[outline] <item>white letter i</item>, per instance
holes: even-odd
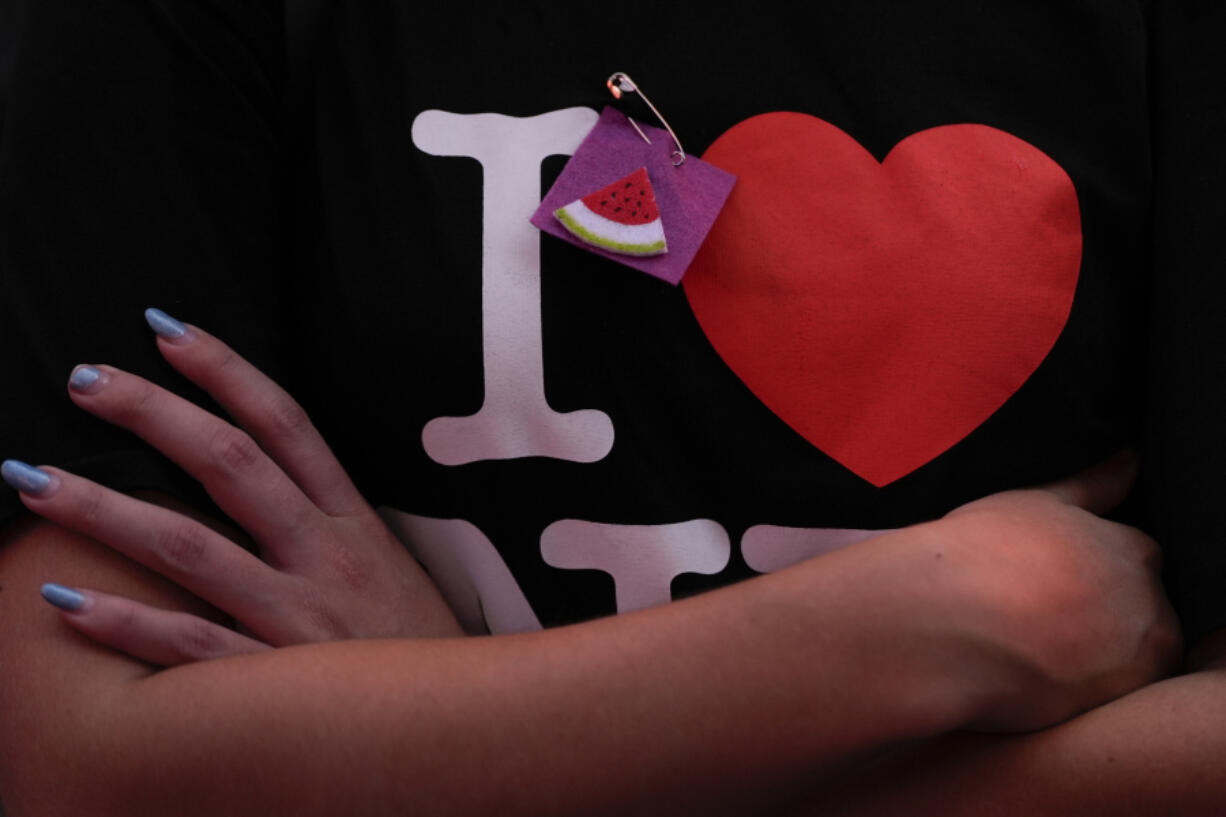
[[[478,413],[465,417],[439,417],[428,422],[422,432],[423,447],[430,458],[443,465],[459,465],[478,461],[537,456],[587,463],[603,459],[613,447],[614,431],[610,416],[594,408],[559,414],[549,407],[545,398],[540,293],[540,233],[528,220],[541,201],[540,164],[550,155],[572,155],[599,117],[595,111],[580,106],[522,119],[493,113],[457,114],[434,110],[419,113],[412,126],[412,140],[419,149],[432,155],[469,157],[479,160],[483,169],[482,304],[484,380],[484,402]]]

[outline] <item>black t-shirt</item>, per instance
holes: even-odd
[[[752,576],[886,529],[934,518],[974,497],[1071,474],[1152,433],[1160,456],[1151,461],[1176,596],[1196,632],[1226,624],[1219,471],[1221,386],[1201,380],[1222,357],[1213,287],[1195,278],[1222,251],[1184,219],[1223,209],[1188,150],[1210,150],[1222,110],[1186,109],[1180,95],[1206,94],[1210,66],[1188,78],[1208,12],[1162,11],[1127,2],[827,3],[768,10],[755,7],[634,10],[528,4],[479,13],[458,4],[336,3],[329,8],[308,68],[288,79],[281,3],[221,0],[100,6],[79,0],[41,0],[27,18],[0,154],[3,455],[65,466],[123,488],[189,489],[156,454],[74,410],[61,391],[73,363],[110,362],[188,392],[157,357],[139,314],[151,304],[221,335],[301,399],[368,497],[427,565],[469,628],[499,631],[556,624],[653,604]],[[541,233],[527,220],[608,101],[604,78],[620,69],[639,81],[689,150],[739,176],[727,206],[679,288]],[[633,96],[617,105],[650,125],[653,115]]]

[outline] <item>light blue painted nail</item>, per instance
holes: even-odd
[[[157,308],[150,308],[145,311],[145,318],[149,326],[158,336],[168,339],[176,339],[186,335],[187,327],[182,323]]]
[[[72,373],[69,380],[69,387],[76,391],[83,392],[88,391],[102,379],[102,372],[95,367],[82,365],[76,368]]]
[[[61,585],[48,583],[41,586],[41,596],[52,605],[60,609],[71,612],[79,611],[85,606],[87,599],[82,593]]]
[[[44,492],[51,483],[52,479],[50,475],[44,471],[21,461],[9,459],[0,464],[0,474],[6,483],[21,492],[37,496]]]

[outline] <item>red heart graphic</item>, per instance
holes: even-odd
[[[1037,148],[1003,131],[977,124],[950,125],[919,132],[901,141],[881,163],[844,132],[814,116],[771,112],[748,119],[722,135],[702,158],[739,176],[727,205],[684,279],[686,295],[706,335],[722,358],[764,404],[808,441],[874,485],[884,486],[932,460],[984,422],[1025,382],[1049,352],[1067,321],[1078,277],[1083,246],[1076,188],[1061,167]]]

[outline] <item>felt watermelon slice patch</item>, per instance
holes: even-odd
[[[604,187],[554,211],[555,218],[574,236],[585,243],[616,253],[638,256],[660,255],[667,252],[667,244],[654,192],[644,166],[632,173]]]

